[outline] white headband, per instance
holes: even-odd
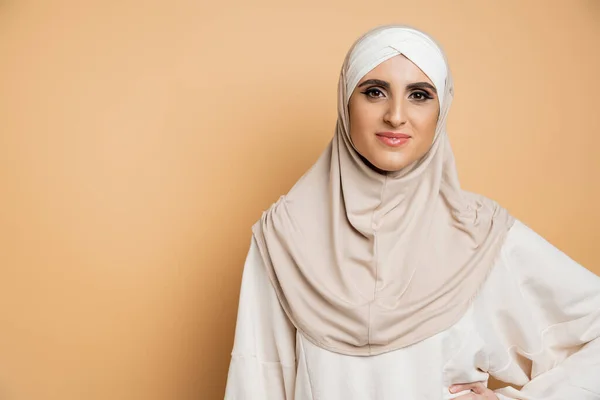
[[[440,108],[443,103],[447,68],[446,62],[440,49],[429,37],[422,33],[413,29],[405,27],[391,27],[366,37],[357,44],[350,55],[346,77],[346,93],[345,104],[347,104],[354,89],[360,80],[370,71],[381,63],[397,55],[402,54],[420,68],[432,81],[438,93]]]

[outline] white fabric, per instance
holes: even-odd
[[[345,104],[349,103],[349,98],[362,77],[378,65],[395,56],[403,54],[420,68],[432,81],[438,92],[439,104],[443,104],[445,95],[446,79],[448,72],[444,56],[436,44],[425,34],[417,30],[404,27],[390,27],[386,29],[377,29],[375,34],[366,35],[364,39],[358,42],[354,50],[350,55],[349,66],[346,78]]]
[[[384,354],[366,357],[341,355],[315,346],[296,331],[283,312],[267,276],[255,243],[252,243],[244,269],[235,339],[225,396],[225,400],[309,400],[433,400],[450,399],[462,394],[450,395],[447,388],[453,384],[487,380],[489,375],[522,389],[508,387],[497,391],[498,399],[549,400],[600,400],[600,278],[572,260],[519,221],[511,229],[496,265],[468,311],[460,321],[449,329],[414,345]]]

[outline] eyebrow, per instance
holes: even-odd
[[[414,89],[428,89],[432,91],[433,93],[437,94],[437,90],[434,86],[427,82],[418,82],[407,85],[407,89],[411,90]]]
[[[390,84],[387,82],[382,80],[376,79],[368,79],[358,85],[358,87],[360,87],[368,85],[376,85],[381,86],[387,89],[391,88],[390,87]]]
[[[407,85],[407,89],[411,90],[416,89],[430,89],[433,93],[437,94],[437,90],[434,86],[427,82],[415,82]],[[358,85],[358,87],[369,85],[377,85],[389,90],[390,86],[388,82],[382,80],[376,79],[368,79]]]

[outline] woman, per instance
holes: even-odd
[[[338,122],[333,140],[314,166],[266,212],[253,228],[253,238],[244,269],[235,339],[225,399],[421,400],[426,399],[600,399],[600,278],[580,266],[488,198],[461,190],[445,126],[453,92],[452,78],[441,48],[423,32],[403,26],[382,26],[367,33],[353,45],[344,61],[338,87]],[[486,388],[489,376],[512,385],[494,392]]]

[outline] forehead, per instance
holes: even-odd
[[[403,83],[422,82],[427,82],[435,86],[434,82],[414,63],[403,55],[397,55],[385,61],[378,65],[366,74],[360,81],[360,83],[366,80],[376,78],[388,81],[391,83],[398,81]]]

